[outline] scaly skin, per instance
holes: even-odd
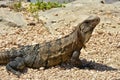
[[[89,17],[81,23],[77,25],[75,30],[73,32],[66,36],[56,40],[48,42],[42,44],[38,44],[32,45],[23,46],[17,49],[12,49],[9,51],[0,52],[0,64],[7,64],[6,67],[7,70],[12,72],[13,74],[20,75],[20,70],[22,70],[26,67],[36,68],[43,67],[49,67],[57,65],[63,62],[65,62],[69,60],[74,64],[79,64],[75,61],[79,60],[80,53],[80,49],[81,51],[82,47],[85,47],[85,43],[89,40],[93,31],[96,26],[100,21],[100,18],[96,16],[91,16]],[[82,64],[80,62],[80,65],[79,66]]]

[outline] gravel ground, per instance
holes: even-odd
[[[27,68],[23,74],[19,78],[11,73],[10,74],[6,71],[5,66],[6,65],[0,65],[0,80],[120,80],[120,38],[120,22],[119,24],[120,19],[116,21],[113,23],[107,23],[102,19],[101,23],[97,26],[90,40],[86,45],[87,47],[86,49],[82,49],[80,58],[84,64],[85,64],[90,61],[92,61],[91,64],[92,64],[94,68],[92,69],[79,69],[74,67],[69,69],[65,69],[60,67],[61,66],[57,66],[47,69],[44,70],[44,68],[36,69]],[[0,34],[0,50],[8,49],[12,47],[17,47],[18,44],[24,45],[29,44],[41,43],[47,41],[54,39],[56,36],[53,39],[53,36],[49,34],[49,33],[41,24],[37,24],[35,27],[31,26],[30,26],[26,28],[16,28],[10,27],[9,29],[5,28],[6,29],[1,28],[1,29],[3,32],[3,34]],[[114,15],[114,18],[110,18],[108,19],[113,19],[118,18],[117,16],[115,17]],[[99,15],[101,18],[107,15]],[[13,30],[10,32],[6,31],[8,30]]]
[[[120,32],[115,32],[115,33],[107,31],[103,28],[101,28],[101,23],[95,30],[90,41],[86,44],[87,48],[82,50],[81,59],[86,59],[88,62],[92,60],[92,65],[94,65],[94,69],[91,70],[87,69],[81,69],[75,68],[67,69],[63,69],[58,66],[56,67],[54,67],[44,70],[41,68],[39,70],[35,69],[28,68],[26,72],[23,74],[22,74],[20,78],[17,78],[15,75],[11,74],[9,75],[6,70],[4,65],[2,66],[0,66],[0,71],[1,71],[0,75],[0,79],[5,80],[10,80],[8,79],[15,80],[25,80],[23,79],[32,80],[36,79],[45,80],[83,80],[120,80],[120,57],[119,59],[120,53]],[[23,45],[26,44],[31,44],[38,40],[38,41],[41,40],[41,42],[44,42],[44,39],[42,39],[43,35],[45,35],[49,34],[44,28],[40,29],[40,33],[36,33],[38,32],[37,31],[40,28],[38,27],[36,25],[37,29],[37,30],[34,29],[29,30],[28,33],[24,31],[24,34],[21,30],[23,29],[16,29],[13,32],[13,33],[9,33],[3,36],[4,35],[0,35],[1,39],[5,42],[0,42],[4,45],[1,45],[1,49],[4,48],[9,48],[15,46],[19,43],[19,44],[23,43]],[[38,37],[35,38],[34,34],[35,35],[39,35],[40,34],[40,38]],[[113,28],[116,29],[120,29],[118,28]],[[14,34],[15,31],[17,34]],[[16,40],[12,40],[15,39],[16,37]],[[29,28],[31,28],[30,26]],[[24,28],[23,30],[25,30]],[[32,39],[31,37],[32,35]],[[17,32],[18,31],[20,32]],[[32,41],[34,42],[31,42]]]

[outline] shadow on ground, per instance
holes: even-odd
[[[81,68],[81,66],[77,66],[77,68],[82,69],[94,70],[99,71],[117,71],[119,69],[115,68],[114,68],[110,66],[109,66],[99,63],[97,63],[93,61],[87,61],[86,59],[82,59],[84,60],[81,60],[83,65]],[[70,69],[74,67],[75,67],[75,66],[68,64],[65,63],[64,65],[60,65],[61,68]]]
[[[85,59],[83,59],[82,61],[83,65],[85,62],[86,67],[88,64],[88,69],[91,69],[99,71],[108,71],[119,70],[116,68],[112,68],[114,67],[109,66],[99,63],[97,63],[93,61],[88,61]]]
[[[100,63],[97,63],[93,61],[87,61],[86,59],[82,59],[81,61],[83,65],[81,68],[81,66],[77,66],[77,68],[85,70],[84,69],[92,70],[101,71],[115,71],[119,70],[119,69],[108,66]],[[63,69],[71,69],[75,67],[75,66],[72,65],[68,63],[64,63],[59,66],[62,70]],[[27,66],[24,70],[20,71],[22,75],[22,73],[27,73],[28,69]],[[0,66],[4,66],[5,65],[0,65]],[[57,67],[58,67],[58,66],[54,66]],[[47,69],[48,69],[48,68],[47,67]]]

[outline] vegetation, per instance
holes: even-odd
[[[53,8],[62,7],[66,7],[64,5],[56,2],[45,2],[41,1],[41,2],[38,0],[37,1],[36,3],[30,3],[30,4],[27,10],[31,12],[32,13],[33,13],[39,10],[44,10],[42,11],[47,10]]]
[[[65,6],[64,4],[61,4],[57,2],[45,2],[37,0],[37,2],[35,3],[30,3],[28,7],[27,8],[23,8],[22,4],[22,0],[19,1],[15,3],[14,2],[13,9],[16,11],[20,11],[24,10],[29,12],[32,13],[33,17],[38,20],[39,20],[38,15],[38,11],[40,10],[44,10],[42,11],[48,10],[52,8],[62,7],[66,7]]]
[[[35,3],[31,3],[30,2],[29,7],[26,8],[26,10],[32,13],[36,12],[40,10],[44,10],[43,11],[53,8],[61,7],[65,7],[65,5],[63,4],[61,4],[57,2],[45,2],[37,0],[37,2]],[[21,11],[22,7],[22,5],[21,0],[18,2],[14,3],[13,7],[15,11]]]
[[[21,0],[20,1],[13,4],[13,9],[16,11],[21,11],[22,5]]]

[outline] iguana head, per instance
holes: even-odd
[[[89,17],[81,23],[79,27],[81,36],[82,36],[83,40],[82,43],[83,41],[83,45],[84,44],[89,41],[90,38],[93,31],[96,26],[100,21],[100,18],[96,16],[91,16]]]

